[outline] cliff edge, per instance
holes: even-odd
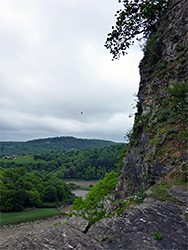
[[[188,4],[187,0],[172,0],[167,11],[156,26],[156,30],[151,34],[146,43],[144,50],[144,57],[140,64],[140,74],[141,78],[138,95],[137,112],[135,116],[135,120],[130,142],[118,183],[117,189],[122,191],[124,190],[126,196],[126,183],[133,182],[150,186],[154,184],[162,177],[168,181],[176,178],[186,172],[188,161],[188,62]]]

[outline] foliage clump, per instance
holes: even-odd
[[[106,48],[109,49],[113,56],[113,59],[118,59],[121,54],[126,54],[126,50],[134,43],[134,38],[138,35],[142,33],[145,39],[152,32],[150,31],[154,31],[156,22],[157,22],[166,9],[170,1],[171,0],[119,0],[119,2],[123,4],[123,9],[117,11],[116,15],[116,25],[112,27],[112,32],[108,34],[108,36],[105,45]]]
[[[118,174],[113,171],[109,172],[111,173],[106,173],[105,177],[97,183],[95,187],[91,188],[91,191],[87,194],[85,200],[84,198],[80,197],[74,201],[71,211],[69,214],[69,218],[73,215],[80,216],[90,221],[91,225],[103,218],[112,216],[112,212],[111,207],[113,200],[112,194],[114,189],[115,189],[118,179]]]
[[[52,175],[48,174],[43,175],[39,174],[34,175],[27,173],[25,168],[9,169],[5,169],[1,168],[1,180],[0,184],[1,192],[1,199],[0,210],[4,212],[15,212],[22,211],[26,208],[31,207],[35,208],[46,207],[56,207],[60,204],[67,202],[73,202],[75,196],[71,192],[70,186],[63,181],[59,179]]]
[[[145,193],[146,188],[136,183],[132,185],[129,193],[127,195],[129,196],[125,199],[122,199],[120,192],[115,190],[116,185],[118,181],[118,176],[116,172],[112,171],[110,173],[106,173],[105,178],[99,181],[96,186],[92,188],[90,192],[87,194],[85,199],[80,197],[74,201],[73,205],[68,217],[69,218],[74,215],[76,216],[80,216],[89,221],[91,225],[103,218],[119,217],[123,216],[126,207],[130,206],[130,205],[138,203],[142,203],[146,196]]]

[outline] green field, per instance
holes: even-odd
[[[7,159],[1,159],[1,162],[11,162],[20,163],[24,163],[33,162],[34,160],[33,161],[33,156],[20,156],[15,159],[11,158]]]
[[[36,209],[20,212],[0,213],[0,218],[1,226],[9,224],[16,224],[23,223],[31,221],[39,220],[44,219],[48,219],[46,218],[52,217],[56,215],[64,215],[64,213],[55,208],[43,208],[39,209]]]
[[[46,161],[41,159],[39,160],[35,160],[34,161],[33,156],[18,156],[17,158],[13,159],[14,158],[4,159],[0,159],[1,162],[6,162],[4,163],[10,162],[14,162],[18,164],[29,163],[34,162],[36,163],[41,162],[45,163]]]
[[[33,160],[33,156],[22,156],[20,157],[19,157],[13,160],[15,163],[27,163],[35,161]]]

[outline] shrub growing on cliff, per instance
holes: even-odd
[[[80,197],[74,201],[73,206],[70,213],[68,217],[70,217],[73,215],[80,216],[90,221],[91,225],[103,218],[107,217],[111,217],[111,203],[113,202],[112,193],[116,186],[118,180],[117,176],[119,175],[113,171],[109,172],[111,173],[106,173],[104,179],[100,180],[95,187],[92,188],[90,192],[86,195],[86,199],[83,200],[82,197]]]
[[[120,3],[122,3],[124,8],[122,10],[118,10],[115,16],[117,17],[115,26],[112,26],[112,32],[108,34],[108,36],[105,45],[106,48],[109,49],[113,56],[113,59],[118,59],[121,54],[126,54],[126,50],[134,43],[134,39],[137,35],[142,33],[144,37],[148,37],[148,36],[154,29],[156,23],[160,17],[166,9],[170,0],[119,0]]]

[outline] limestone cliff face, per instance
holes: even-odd
[[[120,176],[117,190],[126,190],[125,186],[125,182],[131,182],[144,183],[148,185],[152,185],[162,176],[167,176],[172,179],[178,171],[181,172],[183,164],[188,161],[188,154],[187,150],[188,146],[187,141],[188,136],[187,132],[188,116],[188,100],[187,96],[188,90],[188,24],[188,0],[172,0],[167,11],[156,26],[156,30],[151,34],[146,44],[144,51],[144,57],[140,64],[140,71],[141,79],[138,94],[137,112],[135,116],[135,121],[132,134],[131,139]]]

